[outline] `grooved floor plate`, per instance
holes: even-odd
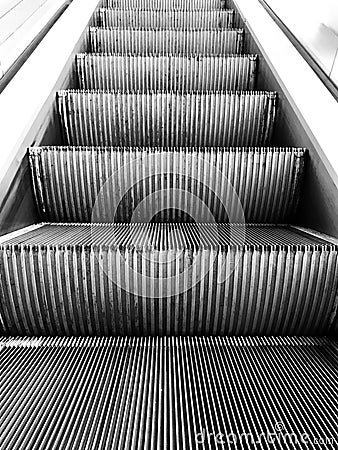
[[[0,354],[2,366],[0,407],[2,414],[0,433],[0,445],[2,449],[68,450],[157,449],[239,448],[244,449],[336,449],[338,440],[336,423],[337,413],[338,350],[336,341],[313,339],[272,339],[172,338],[116,338],[110,339],[40,338],[36,339],[14,339],[0,343]]]
[[[58,109],[68,145],[127,146],[264,146],[269,144],[275,119],[277,94],[273,92],[204,92],[173,93],[164,92],[130,93],[107,91],[69,91],[58,91]]]
[[[100,6],[103,7],[131,10],[143,9],[168,11],[169,10],[202,10],[221,9],[226,7],[226,0],[102,0]]]
[[[89,30],[91,52],[96,53],[108,53],[113,54],[117,53],[134,54],[170,54],[189,55],[193,54],[205,55],[238,54],[242,53],[243,41],[243,29],[215,30],[157,30],[106,28],[91,27]]]
[[[287,148],[160,148],[38,147],[30,149],[29,156],[36,200],[43,220],[50,222],[90,222],[93,218],[100,222],[127,222],[134,220],[145,222],[155,216],[157,221],[173,222],[186,220],[188,214],[199,222],[205,221],[210,214],[217,222],[227,222],[240,207],[247,222],[288,223],[297,206],[304,165],[305,149]]]
[[[76,59],[77,63],[77,71],[81,89],[96,89],[130,91],[166,90],[171,91],[211,91],[234,90],[252,90],[255,84],[257,67],[257,55],[231,56],[205,56],[149,55],[145,56],[125,55],[78,54]]]
[[[2,325],[5,332],[14,335],[259,335],[321,335],[329,332],[337,312],[338,246],[317,237],[310,231],[301,231],[292,227],[243,225],[145,224],[85,225],[48,224],[10,237],[0,246],[0,298]]]
[[[152,29],[213,29],[232,28],[234,24],[234,10],[212,10],[190,11],[166,11],[164,14],[163,11],[145,10],[132,10],[105,8],[101,8],[96,13],[96,25],[100,27],[125,28],[132,28],[139,29],[141,28]]]

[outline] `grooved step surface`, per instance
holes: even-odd
[[[305,149],[287,148],[157,148],[38,147],[30,149],[29,155],[36,200],[43,220],[55,222],[89,222],[93,220],[101,222],[128,222],[132,220],[147,222],[155,216],[157,221],[185,221],[188,214],[200,223],[212,217],[218,222],[227,222],[229,217],[238,219],[239,209],[243,210],[245,221],[285,223],[291,218],[297,205],[304,164]]]
[[[0,440],[2,448],[10,449],[109,450],[113,448],[150,449],[206,448],[212,449],[233,447],[234,440],[239,448],[273,448],[270,440],[275,438],[276,448],[333,449],[337,447],[337,407],[336,394],[338,363],[337,342],[326,340],[264,339],[252,341],[216,338],[126,339],[44,339],[3,341],[0,353],[2,366],[0,407],[2,414]]]
[[[243,29],[215,30],[157,30],[106,28],[91,27],[89,30],[90,38],[90,48],[93,53],[113,53],[150,54],[166,54],[170,53],[174,54],[187,55],[195,54],[204,55],[237,54],[242,53],[243,43]]]
[[[260,226],[222,226],[185,224],[151,225],[147,224],[91,225],[56,225],[50,224],[10,238],[0,246],[1,307],[0,314],[3,331],[12,335],[284,335],[318,335],[329,333],[337,313],[338,247],[310,234],[290,227]]]
[[[68,145],[125,146],[241,146],[261,146],[268,145],[272,133],[276,111],[276,92],[241,92],[171,93],[165,92],[129,93],[106,91],[58,91],[58,108]]]
[[[100,27],[126,28],[166,29],[213,29],[232,28],[234,24],[234,10],[225,10],[219,11],[215,10],[187,11],[168,11],[163,14],[163,11],[143,10],[133,10],[117,9],[101,8],[96,14],[96,25]]]
[[[225,8],[226,4],[226,0],[102,0],[100,7],[117,8],[123,8],[127,10],[147,9],[152,10],[160,10],[164,11],[176,9],[183,10],[203,10],[220,9]]]
[[[154,223],[123,223],[107,224],[93,223],[87,224],[43,223],[32,230],[28,227],[22,229],[20,234],[13,233],[9,237],[3,236],[0,245],[13,246],[21,245],[42,246],[83,246],[94,247],[101,246],[125,249],[125,248],[138,249],[146,248],[159,251],[176,250],[216,249],[232,247],[247,248],[263,248],[276,249],[280,248],[294,250],[298,245],[299,249],[311,248],[336,249],[336,245],[323,237],[314,235],[311,230],[301,229],[291,226],[283,225],[249,224],[177,223],[158,224]]]
[[[257,55],[231,56],[195,56],[159,55],[155,56],[151,55],[144,56],[122,55],[80,54],[76,57],[77,65],[77,71],[81,89],[97,89],[131,91],[163,90],[172,91],[211,91],[234,90],[252,90],[255,84],[257,67]]]

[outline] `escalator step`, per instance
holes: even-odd
[[[102,0],[100,7],[120,9],[123,8],[127,10],[131,10],[146,9],[159,11],[176,10],[202,10],[223,9],[226,5],[226,0]]]
[[[113,54],[117,53],[144,54],[176,54],[185,55],[198,54],[203,55],[238,54],[242,53],[243,41],[243,29],[213,30],[143,30],[111,28],[102,28],[92,27],[89,29],[90,37],[90,45],[92,53],[108,53]]]
[[[77,63],[77,71],[81,89],[96,89],[130,91],[146,90],[191,91],[252,90],[255,85],[257,66],[257,55],[229,56],[194,56],[162,55],[152,56],[85,54],[78,54],[76,59]]]
[[[142,201],[146,212],[163,211],[158,217],[159,221],[181,221],[185,219],[184,209],[188,209],[198,223],[206,219],[204,208],[218,222],[227,222],[229,214],[235,214],[239,201],[247,222],[287,223],[296,209],[303,172],[305,151],[298,148],[132,148],[64,147],[36,147],[30,149],[29,156],[37,204],[43,220],[49,222],[89,222],[94,219],[100,222],[130,222],[138,206],[138,221],[142,223],[140,206]]]
[[[158,335],[321,335],[329,332],[337,310],[338,258],[338,243],[311,231],[289,226],[257,225],[169,224],[44,224],[26,229],[3,238],[0,248],[0,269],[1,283],[0,300],[2,321],[6,332],[12,335]]]
[[[162,92],[130,93],[107,91],[68,91],[58,91],[58,108],[67,144],[74,145],[119,146],[264,146],[269,144],[275,118],[277,94],[273,92],[191,92],[185,93]]]
[[[190,11],[180,11],[174,10],[165,12],[153,10],[128,10],[122,9],[100,8],[96,14],[96,25],[100,27],[122,28],[149,29],[213,29],[232,28],[234,24],[234,10],[212,10]]]
[[[0,440],[3,449],[68,450],[152,449],[205,448],[209,449],[228,448],[310,448],[335,449],[337,441],[336,419],[338,412],[336,394],[338,371],[338,344],[325,339],[266,339],[180,338],[63,338],[13,339],[1,342],[2,375],[0,380],[2,421],[0,432]]]

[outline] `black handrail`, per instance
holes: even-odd
[[[32,41],[18,57],[5,73],[0,79],[0,93],[1,93],[33,52],[51,28],[56,22],[68,7],[72,0],[67,0],[58,10],[50,20],[45,25],[39,32]]]
[[[338,87],[323,69],[313,56],[306,48],[301,42],[287,26],[267,3],[265,0],[258,0],[274,21],[284,33],[297,50],[320,79],[336,100],[338,101]]]

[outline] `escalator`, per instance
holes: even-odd
[[[338,351],[335,336],[338,329],[338,239],[299,223],[306,171],[311,156],[307,148],[275,145],[279,124],[279,93],[268,89],[260,72],[262,55],[247,52],[249,37],[232,2],[220,0],[174,0],[130,1],[102,0],[86,33],[88,41],[87,51],[75,54],[73,69],[77,85],[55,92],[55,104],[63,141],[31,146],[27,151],[32,190],[40,221],[0,237],[0,320],[1,396],[0,449],[225,448],[337,448],[337,399]]]

